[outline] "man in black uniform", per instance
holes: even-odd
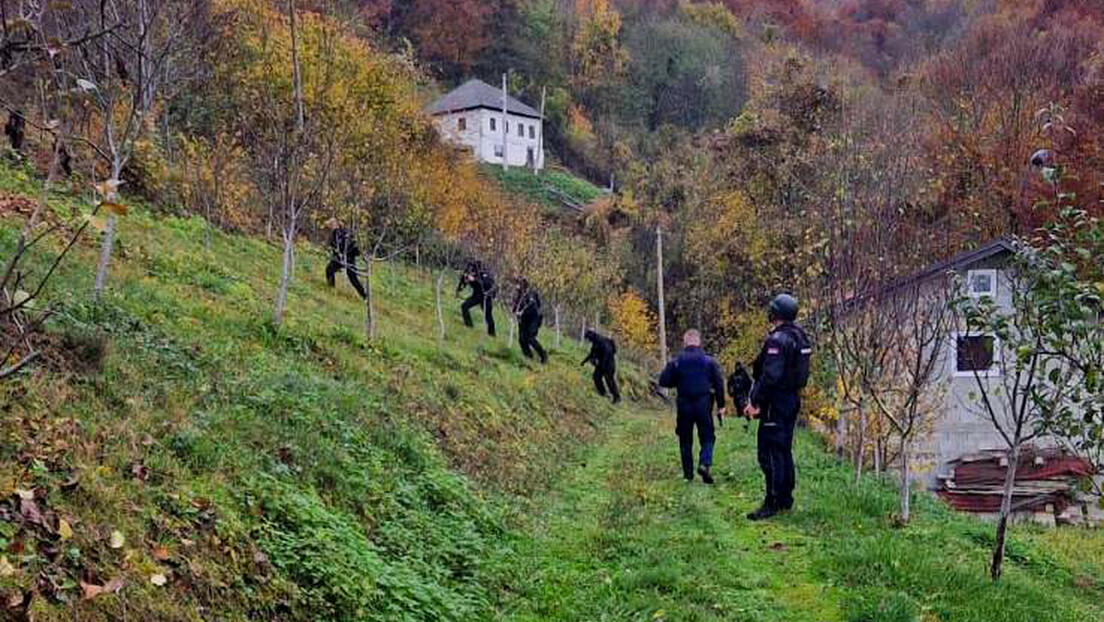
[[[519,283],[518,291],[513,306],[513,311],[518,320],[520,346],[524,355],[530,359],[533,355],[532,350],[536,351],[542,364],[547,362],[547,354],[537,339],[537,335],[542,324],[541,301],[537,292],[531,287],[526,279],[522,278]]]
[[[351,284],[363,300],[367,295],[357,275],[357,261],[360,251],[352,234],[335,218],[331,218],[324,225],[331,230],[329,242],[331,253],[331,257],[326,269],[327,284],[331,287],[335,287],[335,274],[340,270],[344,269]]]
[[[782,294],[773,299],[768,308],[768,318],[773,327],[753,365],[754,386],[750,395],[750,403],[745,409],[745,416],[761,419],[758,430],[758,460],[765,477],[765,498],[761,507],[747,517],[752,520],[762,520],[792,508],[795,473],[792,452],[793,436],[800,405],[800,391],[807,384],[811,351],[810,343],[804,331],[794,323],[798,313],[798,301],[790,295]]]
[[[598,393],[604,397],[607,393],[607,387],[614,404],[620,403],[621,398],[616,380],[616,343],[611,339],[600,335],[592,330],[587,330],[584,335],[586,340],[590,341],[591,349],[588,355],[581,364],[584,365],[591,361],[594,365],[593,380]]]
[[[460,305],[465,325],[469,327],[474,327],[470,312],[472,308],[479,307],[483,310],[487,331],[490,336],[495,336],[495,325],[493,315],[493,302],[496,290],[493,276],[477,261],[471,261],[467,266],[459,281],[456,292],[458,294],[466,287],[471,287],[471,295]]]
[[[8,120],[5,125],[4,131],[8,139],[12,149],[16,152],[22,154],[24,145],[25,135],[25,120],[20,111],[14,110],[10,111]]]
[[[715,436],[713,421],[713,408],[715,403],[723,417],[725,409],[725,388],[720,366],[701,349],[701,336],[698,330],[689,330],[683,335],[684,349],[665,368],[660,374],[659,383],[661,387],[677,389],[677,412],[676,433],[679,439],[682,468],[686,481],[694,481],[693,432],[697,427],[700,446],[698,473],[706,484],[714,483],[710,472]]]

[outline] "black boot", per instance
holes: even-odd
[[[686,471],[688,472],[684,472],[684,478],[687,482],[691,482],[694,481],[694,476],[693,472]]]
[[[710,472],[710,467],[706,465],[702,465],[698,467],[697,472],[701,477],[705,484],[713,484],[714,482]]]
[[[772,503],[764,502],[757,510],[747,515],[747,519],[754,521],[764,520],[772,517],[778,514],[778,510]]]

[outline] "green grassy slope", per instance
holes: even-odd
[[[583,351],[566,339],[546,369],[526,361],[505,340],[505,320],[498,341],[462,327],[454,299],[447,300],[448,338],[438,343],[430,275],[402,266],[384,266],[377,274],[381,336],[372,344],[363,335],[363,308],[345,281],[326,288],[323,254],[301,248],[285,326],[277,332],[268,325],[280,251],[260,240],[215,233],[210,250],[203,249],[204,225],[200,220],[156,217],[140,207],[121,220],[118,253],[112,265],[109,292],[100,303],[89,300],[96,248],[90,237],[67,262],[46,294],[63,311],[49,327],[58,346],[49,366],[0,389],[0,590],[5,602],[22,595],[37,620],[197,620],[466,620],[489,606],[483,580],[485,559],[499,544],[509,510],[500,493],[528,493],[547,485],[561,462],[616,411],[594,395],[579,361]],[[34,194],[35,186],[26,175],[0,167],[0,194]],[[122,578],[123,591],[83,601],[81,583],[101,586]],[[101,372],[78,371],[100,341],[108,347]],[[33,490],[41,522],[23,514],[15,489]],[[18,220],[0,220],[0,251],[11,249]],[[58,533],[62,518],[73,529],[71,539]],[[625,370],[630,395],[641,384]],[[80,202],[60,194],[58,204]],[[112,547],[114,531],[126,542]]]
[[[537,175],[525,168],[514,167],[505,172],[500,167],[486,164],[480,167],[482,173],[501,185],[506,192],[519,196],[549,212],[561,212],[565,206],[550,188],[580,206],[584,206],[603,195],[603,190],[583,179],[561,169],[548,168]]]
[[[719,432],[715,487],[682,482],[670,418],[637,410],[611,421],[608,439],[583,458],[576,473],[562,482],[543,510],[528,517],[528,536],[503,560],[498,619],[531,621],[626,620],[788,622],[1043,622],[1094,622],[1104,620],[1104,533],[1076,529],[1048,530],[1018,526],[1012,531],[1005,577],[996,585],[986,578],[992,526],[951,512],[927,496],[917,496],[913,525],[894,528],[895,492],[890,485],[868,479],[855,487],[853,472],[824,452],[819,442],[804,433],[797,440],[798,487],[794,512],[763,524],[747,521],[743,516],[757,506],[763,485],[755,462],[754,431],[734,421]]]

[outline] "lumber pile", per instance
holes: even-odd
[[[1082,482],[1093,475],[1092,466],[1086,461],[1056,448],[1041,449],[1024,448],[1016,473],[1012,507],[1014,515],[1032,518],[1043,524],[1094,522],[1100,518],[1085,506],[1088,499],[1081,496]],[[938,495],[956,510],[982,514],[994,514],[1000,511],[1008,462],[1006,451],[993,450],[967,455],[952,462],[949,476],[942,477]]]

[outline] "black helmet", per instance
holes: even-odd
[[[798,312],[799,306],[797,299],[788,294],[779,294],[769,303],[768,310],[768,318],[770,321],[779,320],[790,322],[796,320]]]

